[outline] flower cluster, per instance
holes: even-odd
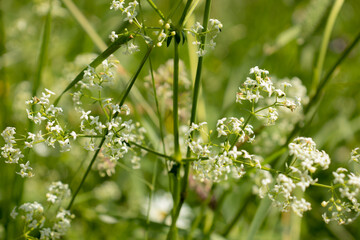
[[[303,193],[311,185],[316,183],[318,179],[313,179],[312,175],[320,166],[323,170],[327,169],[330,163],[330,157],[323,151],[316,150],[316,145],[311,138],[300,137],[293,140],[289,145],[289,154],[294,156],[293,161],[287,169],[286,173],[281,173],[276,177],[275,184],[269,192],[269,196],[276,206],[280,207],[281,211],[288,211],[290,207],[297,215],[302,216],[305,211],[311,210],[311,205],[306,200],[302,198],[299,200],[295,195],[295,189],[300,189]]]
[[[230,118],[223,118],[218,120],[217,123],[216,128],[217,126],[218,137],[225,136],[235,135],[240,143],[248,142],[250,143],[255,139],[255,135],[253,130],[253,126],[249,124],[244,123],[244,118],[240,118],[240,119],[232,117],[228,117]]]
[[[36,202],[31,203],[25,203],[18,207],[16,207],[12,210],[11,215],[12,218],[16,219],[19,214],[21,220],[24,221],[24,236],[27,238],[32,239],[33,232],[38,231],[40,232],[40,239],[51,240],[57,239],[61,239],[65,235],[71,224],[71,219],[75,217],[67,210],[61,208],[57,211],[55,219],[51,224],[46,222],[47,217],[44,208],[41,203]],[[67,185],[60,182],[55,182],[49,187],[49,191],[46,195],[48,200],[51,204],[56,203],[60,204],[63,199],[70,196],[70,191]]]
[[[331,221],[335,221],[341,224],[347,224],[353,222],[360,214],[360,205],[359,201],[360,187],[360,176],[344,168],[338,168],[333,174],[334,178],[333,182],[334,188],[332,192],[332,197],[327,201],[323,201],[321,205],[327,208],[327,212],[322,215],[325,222],[328,223]],[[354,149],[353,152],[355,151],[358,149]]]
[[[71,194],[68,184],[63,184],[63,183],[59,181],[57,182],[53,182],[48,189],[49,191],[46,195],[47,201],[52,203],[53,204],[58,203],[62,201],[62,199],[69,197]]]
[[[19,148],[16,148],[16,143],[15,139],[16,129],[13,127],[7,127],[1,134],[1,135],[5,141],[5,145],[1,148],[1,155],[6,159],[5,163],[18,163],[20,159],[24,157],[24,156]]]
[[[360,163],[360,155],[359,148],[356,148],[352,150],[351,155],[351,161],[353,161],[357,163]]]
[[[108,85],[113,83],[114,79],[114,74],[115,76],[114,69],[119,61],[113,60],[105,59],[97,70],[90,66],[84,71],[83,79],[76,84],[76,87],[80,87],[81,90],[86,90],[84,89],[93,90],[91,89],[99,90],[103,88],[106,84]],[[76,105],[81,105],[81,101],[80,101],[83,94],[81,91],[76,91],[78,92],[73,93],[73,100]]]
[[[241,178],[245,173],[245,165],[260,166],[260,160],[255,156],[250,154],[245,150],[238,150],[236,146],[231,146],[229,140],[219,145],[211,142],[210,136],[204,129],[206,123],[194,124],[194,122],[186,134],[187,139],[186,144],[197,157],[197,160],[193,162],[193,178],[201,181],[210,180],[216,182],[228,179],[229,175],[235,178]],[[246,134],[252,134],[252,131],[244,130],[245,124],[239,125],[243,129],[237,130],[234,129],[234,122],[241,123],[241,120],[237,119],[231,119],[225,122],[226,119],[222,119],[220,124],[218,124],[218,137],[224,136],[223,132],[227,135],[232,133],[238,137],[241,141],[242,136],[244,140]],[[202,136],[195,136],[195,133],[205,136],[209,140],[205,143],[201,137]],[[226,122],[229,125],[225,125]]]
[[[140,143],[144,137],[145,130],[141,127],[139,123],[135,123],[131,120],[126,119],[130,112],[130,108],[126,105],[121,105],[113,103],[113,99],[101,97],[104,84],[112,84],[113,74],[112,69],[114,63],[106,59],[98,70],[90,67],[84,72],[84,77],[76,86],[77,90],[73,94],[73,100],[76,106],[76,110],[80,115],[80,133],[73,137],[83,137],[84,148],[89,151],[97,151],[97,140],[105,135],[105,141],[99,154],[100,160],[98,164],[99,171],[102,176],[114,174],[117,161],[125,156],[129,152],[136,152],[130,147],[129,142],[133,142]],[[94,100],[100,107],[103,114],[99,114],[88,109],[85,110],[83,102],[87,99]],[[131,162],[134,168],[140,168],[139,158],[133,157]]]
[[[74,137],[75,132],[70,133],[63,129],[58,118],[63,111],[63,109],[59,107],[55,107],[53,104],[50,104],[50,96],[56,94],[47,89],[45,89],[46,94],[43,92],[41,98],[35,97],[32,99],[25,102],[28,106],[27,112],[28,118],[36,124],[40,125],[44,121],[46,124],[45,128],[45,132],[46,133],[42,134],[41,130],[35,134],[29,132],[25,142],[25,147],[31,148],[38,143],[44,142],[50,147],[55,148],[56,141],[60,146],[62,152],[70,151],[71,147],[70,143],[70,139]],[[44,137],[48,137],[45,139]]]
[[[257,139],[256,146],[254,146],[254,152],[259,154],[268,155],[272,153],[275,149],[285,144],[287,140],[287,137],[293,129],[297,122],[304,120],[304,115],[301,107],[300,107],[293,111],[288,111],[288,108],[281,107],[283,108],[276,108],[278,114],[278,118],[276,121],[276,126],[273,127],[263,128],[262,131],[258,134]],[[287,78],[278,80],[272,78],[275,87],[282,88],[286,85],[286,98],[296,100],[297,98],[301,100],[301,104],[306,104],[309,100],[306,94],[307,90],[300,79],[296,77],[290,78],[292,79]],[[273,98],[268,99],[268,104],[270,105],[274,102]],[[290,83],[292,87],[288,87]]]
[[[130,24],[134,22],[139,28],[141,28],[141,24],[139,22],[136,18],[136,17],[138,13],[136,9],[139,3],[135,0],[127,4],[129,5],[125,7],[125,0],[113,0],[110,7],[111,11],[112,9],[116,11],[119,10],[121,11],[123,15],[125,15],[124,21],[128,21]],[[126,48],[124,52],[124,54],[132,54],[132,53],[140,51],[139,47],[132,42],[134,41],[130,42],[126,42]],[[115,40],[119,38],[119,34],[118,34],[114,31],[112,31],[109,36],[109,38],[111,42],[115,42]]]
[[[286,97],[286,93],[287,88],[291,87],[291,83],[284,82],[282,85],[282,89],[275,87],[269,76],[269,72],[267,70],[259,69],[256,65],[256,67],[250,69],[250,74],[254,75],[255,79],[248,77],[241,87],[239,88],[240,92],[237,93],[236,98],[236,102],[241,103],[243,101],[247,101],[251,103],[253,110],[253,114],[259,118],[263,118],[266,119],[266,125],[273,125],[278,118],[278,113],[276,107],[281,106],[285,107],[293,111],[301,105],[300,98],[296,98],[296,100],[291,100]],[[266,98],[265,106],[261,106],[257,109],[254,108],[261,98]],[[268,104],[269,100],[273,98],[273,103]],[[267,111],[261,114],[261,113],[261,112]]]
[[[311,210],[311,204],[303,198],[299,199],[296,195],[296,192],[305,192],[308,187],[315,184],[319,180],[313,179],[312,175],[319,167],[323,170],[328,169],[330,162],[330,157],[323,151],[316,150],[316,145],[311,138],[300,137],[293,140],[289,145],[289,154],[293,156],[293,160],[292,162],[285,172],[279,172],[263,166],[262,170],[257,170],[257,173],[254,178],[257,186],[256,191],[262,199],[267,194],[275,206],[279,207],[283,211],[289,211],[291,208],[297,215],[302,216],[305,211]],[[274,172],[277,176],[273,178],[270,172]],[[269,171],[266,174],[265,170]]]
[[[161,19],[160,18],[159,23],[161,26],[161,30],[159,31],[155,31],[154,33],[157,37],[157,46],[160,47],[162,46],[164,41],[169,37],[172,37],[176,35],[176,33],[171,27],[171,21],[165,22]]]
[[[125,0],[113,0],[110,7],[111,11],[113,8],[115,11],[119,10],[126,16],[124,19],[124,21],[129,21],[129,23],[133,23],[133,21],[137,21],[136,19],[137,13],[136,8],[139,3],[135,0],[133,2],[129,2],[128,6],[125,7]]]
[[[29,161],[28,160],[25,164],[23,163],[19,163],[19,162],[24,156],[19,148],[16,148],[16,143],[14,135],[16,134],[15,128],[13,127],[8,127],[2,132],[1,136],[5,139],[5,144],[1,149],[1,155],[6,159],[5,163],[12,163],[19,164],[20,168],[20,171],[16,173],[23,177],[30,177],[34,176],[34,174],[30,165]]]
[[[196,22],[188,32],[192,34],[195,38],[195,40],[193,43],[193,45],[197,46],[198,51],[196,52],[199,57],[200,57],[204,56],[207,52],[207,50],[205,50],[205,46],[207,46],[211,49],[214,49],[216,45],[215,38],[216,38],[218,33],[220,33],[223,26],[221,22],[219,20],[215,19],[209,19],[208,26],[206,30],[204,32],[204,27],[198,22]],[[206,35],[208,35],[210,39],[208,43],[203,43],[201,42],[201,38]]]

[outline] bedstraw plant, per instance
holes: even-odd
[[[292,212],[301,217],[306,217],[307,212],[322,207],[322,212],[316,211],[325,223],[352,224],[360,213],[360,175],[356,167],[360,160],[359,148],[355,148],[348,157],[350,166],[341,166],[331,173],[333,180],[324,177],[331,165],[331,158],[325,151],[318,148],[316,142],[310,137],[300,135],[301,130],[311,125],[311,115],[334,71],[359,41],[359,36],[348,46],[330,71],[321,80],[317,74],[309,92],[299,78],[279,79],[270,72],[257,66],[250,68],[246,77],[239,77],[237,91],[233,96],[233,106],[239,109],[239,114],[224,114],[213,124],[202,117],[198,117],[204,69],[203,62],[220,43],[217,37],[229,28],[211,14],[211,0],[199,1],[174,1],[170,13],[164,13],[153,0],[141,1],[114,0],[109,3],[109,8],[125,26],[108,33],[109,46],[85,66],[63,90],[46,88],[39,94],[35,88],[34,95],[25,102],[28,127],[15,127],[10,123],[2,132],[1,158],[7,164],[16,166],[12,174],[22,179],[36,178],[40,170],[35,158],[30,157],[32,151],[53,151],[71,158],[81,152],[83,156],[91,156],[86,169],[73,172],[79,182],[64,182],[58,181],[51,183],[47,193],[36,201],[23,203],[19,202],[9,203],[12,210],[3,235],[7,239],[65,239],[73,221],[81,221],[81,210],[76,210],[83,200],[79,198],[92,170],[96,169],[102,178],[112,178],[120,167],[135,175],[144,170],[144,176],[148,174],[143,165],[154,164],[154,170],[150,177],[138,176],[149,189],[148,197],[142,204],[143,235],[147,239],[156,239],[160,236],[169,239],[209,239],[221,235],[226,238],[246,210],[246,203],[239,205],[233,219],[224,224],[219,223],[227,196],[233,187],[238,185],[251,190],[266,208],[266,200],[280,212]],[[121,82],[123,68],[117,54],[118,50],[122,54],[143,56],[126,83]],[[259,208],[248,233],[248,239],[253,238],[267,213]],[[166,51],[171,60],[162,59],[163,64],[157,70],[153,70],[152,57],[155,51]],[[197,61],[193,77],[188,73],[185,49],[196,55]],[[139,108],[130,96],[135,92],[155,108]],[[49,1],[48,19],[56,9],[62,8],[58,1]],[[312,198],[310,189],[323,189],[323,200]],[[167,233],[157,235],[150,230],[155,223],[160,224]],[[336,0],[329,18],[334,18],[343,4]],[[63,3],[73,12],[75,7],[71,1],[67,0]],[[145,7],[153,9],[151,15],[143,13]],[[158,182],[167,175],[167,184]],[[111,196],[118,199],[120,194],[115,191]],[[143,89],[134,83],[142,81]],[[23,191],[21,183],[15,191]],[[208,211],[212,211],[213,217],[209,219]],[[194,195],[201,200],[194,203]],[[252,197],[248,196],[246,201],[251,202]],[[147,77],[140,73],[148,71]],[[110,189],[115,187],[107,182]],[[125,203],[131,207],[132,201]],[[189,196],[193,199],[187,204]]]

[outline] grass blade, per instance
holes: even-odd
[[[86,18],[74,3],[70,0],[62,0],[64,4],[68,9],[73,16],[96,45],[101,51],[104,51],[107,47],[107,46],[94,29],[91,24],[90,24]]]

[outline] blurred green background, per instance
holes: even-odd
[[[217,18],[225,25],[218,37],[216,49],[205,56],[202,89],[202,98],[199,111],[199,121],[208,121],[211,128],[222,116],[234,116],[239,117],[243,114],[234,102],[236,90],[246,78],[251,67],[256,66],[269,70],[271,76],[279,78],[299,76],[305,86],[310,89],[327,18],[334,1],[326,0],[299,1],[291,0],[241,0],[237,1],[212,1],[211,18]],[[76,20],[64,3],[69,1],[53,1],[48,48],[43,64],[39,64],[41,44],[45,27],[49,0],[0,1],[0,129],[14,125],[20,133],[28,130],[24,101],[31,98],[33,92],[40,94],[45,87],[59,94],[76,75],[95,56],[103,50]],[[142,170],[131,171],[118,167],[115,176],[102,178],[94,170],[90,175],[74,206],[75,218],[67,239],[143,239],[146,224],[142,208],[150,191],[141,179],[151,182],[155,160],[153,156],[142,158]],[[331,157],[334,166],[318,178],[329,183],[332,170],[347,164],[351,149],[360,146],[360,69],[360,46],[356,46],[332,76],[310,125],[300,133],[304,136],[313,137],[319,149],[325,150]],[[75,188],[91,156],[79,148],[78,151],[62,154],[56,151],[28,153],[37,175],[23,183],[19,176],[14,174],[14,167],[0,161],[0,240],[4,235],[6,227],[14,228],[14,224],[9,224],[9,212],[14,206],[29,201],[45,201],[46,189],[50,182],[60,180]],[[301,221],[291,213],[281,213],[271,208],[255,239],[360,239],[359,220],[348,226],[326,225],[322,220],[320,202],[328,192],[310,188],[309,195],[313,210],[305,215]],[[328,71],[360,31],[360,0],[345,0],[336,21],[331,36],[324,64],[324,72]],[[125,27],[120,14],[109,10],[110,0],[87,1],[83,0],[73,1],[102,40],[107,44],[110,31]],[[251,193],[251,187],[245,180],[221,185],[214,197],[220,196],[224,191],[229,191],[211,239],[222,239],[219,234]],[[261,199],[257,198],[248,204],[240,220],[230,233],[227,239],[244,239]],[[123,55],[121,49],[115,54],[126,71],[119,73],[125,81],[136,69],[142,57],[142,52],[129,56]],[[136,96],[131,96],[129,103],[135,111],[135,118],[147,127],[156,126]],[[193,79],[196,63],[196,57],[191,46],[185,44],[181,49],[181,58],[184,63],[189,78]],[[173,57],[172,50],[164,47],[153,51],[151,58],[155,69]],[[144,80],[149,73],[147,69],[141,72],[141,78],[136,85],[148,105],[155,106]],[[164,225],[152,223],[149,228],[149,239],[165,239],[167,229]],[[141,1],[147,24],[156,24],[158,19],[145,1]],[[188,202],[196,216],[201,200],[196,191],[192,188]],[[199,1],[194,17],[189,19],[189,28],[194,21],[202,21],[203,1]],[[165,15],[175,3],[160,0],[155,2]],[[166,176],[160,170],[156,189],[168,189]],[[206,220],[214,215],[210,207],[201,226],[206,227]],[[110,96],[118,96],[122,89],[108,89]],[[71,112],[64,116],[72,123]],[[40,73],[41,77],[39,84],[33,90]],[[158,135],[158,131],[149,129],[150,134]],[[69,100],[64,100],[63,105],[71,104]]]

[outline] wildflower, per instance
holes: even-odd
[[[140,51],[139,46],[136,45],[131,42],[132,43],[128,43],[127,41],[126,47],[126,51],[123,53],[129,55],[134,53]]]
[[[28,165],[30,164],[28,160],[26,163],[27,164],[20,164],[21,169],[20,172],[16,173],[22,176],[20,177],[31,177],[35,175],[31,172],[32,170],[32,168]]]
[[[46,195],[47,201],[48,201],[54,204],[54,203],[62,201],[65,198],[69,197],[71,194],[68,184],[63,184],[62,182],[58,181],[59,182],[54,182],[50,185],[48,189],[49,191]]]
[[[360,153],[359,148],[356,148],[352,150],[351,155],[351,161],[353,161],[359,163],[360,159]]]
[[[111,11],[113,8],[115,11],[123,8],[124,6],[125,1],[124,0],[116,1],[118,0],[113,0],[110,7]]]
[[[113,42],[118,38],[118,35],[114,32],[116,31],[112,31],[110,35],[109,36],[109,37],[112,43]]]
[[[82,116],[79,118],[82,119],[88,120],[89,118],[89,116],[88,115],[92,112],[90,111],[85,112],[83,109],[82,112],[81,110]]]

